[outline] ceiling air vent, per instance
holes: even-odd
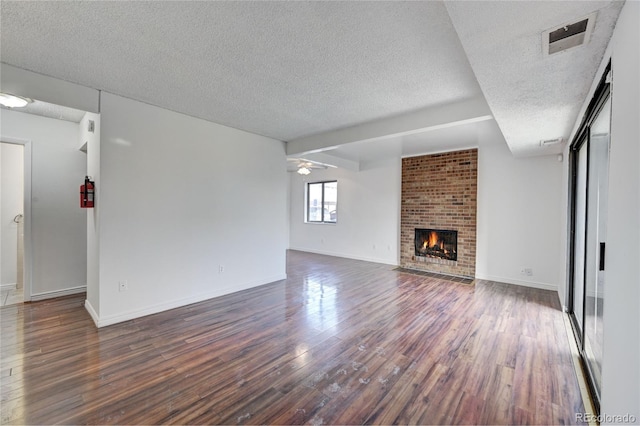
[[[545,147],[560,144],[563,142],[563,138],[561,137],[558,138],[543,140],[540,141],[540,146]]]
[[[558,26],[543,32],[542,37],[543,51],[546,56],[588,43],[595,23],[596,12],[592,14],[577,21]]]

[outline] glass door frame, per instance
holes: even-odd
[[[566,298],[569,317],[580,355],[582,367],[585,374],[596,412],[600,414],[600,396],[595,386],[591,371],[586,360],[584,345],[584,330],[586,305],[586,288],[583,289],[582,312],[582,317],[579,321],[575,314],[574,303],[575,265],[576,249],[575,244],[577,216],[576,218],[578,186],[578,171],[579,151],[586,144],[589,149],[591,127],[611,95],[611,64],[610,60],[604,71],[594,94],[590,102],[578,129],[571,143],[569,151],[569,197],[570,203],[569,218],[570,219],[568,281]],[[584,259],[584,265],[583,278],[586,274],[587,262],[586,262],[588,215],[585,210],[585,224],[584,228],[585,252],[580,254]],[[588,208],[589,180],[589,150],[587,152],[586,188],[582,188],[586,191],[587,202],[584,207]]]

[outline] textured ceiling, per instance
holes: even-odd
[[[443,2],[10,2],[2,1],[2,62],[26,69],[128,97],[230,126],[287,141],[299,137],[482,95]]]
[[[561,137],[567,139],[592,82],[623,3],[615,1],[556,1],[549,2],[529,1],[317,2],[175,2],[171,1],[115,2],[0,2],[0,57],[4,63],[277,139],[291,141],[365,123],[474,100],[485,98],[514,156],[550,154],[561,148],[540,149],[539,140]],[[541,32],[594,12],[598,11],[591,43],[554,56],[542,56]],[[408,139],[388,134],[388,140],[410,147],[408,155],[432,151],[428,143],[455,146],[456,131],[468,136],[474,125],[457,130],[439,131],[438,138],[420,132]],[[378,139],[375,144],[358,144],[345,151],[343,155],[373,160],[377,151],[382,158],[390,152]]]
[[[356,142],[340,146],[326,153],[330,155],[354,161],[363,164],[377,161],[384,158],[394,158],[421,155],[428,153],[467,149],[467,148],[478,147],[477,131],[480,126],[486,126],[485,121],[476,123],[470,123],[447,128],[406,135],[400,135],[382,138],[376,140]]]
[[[489,106],[513,154],[517,156],[541,155],[561,152],[562,145],[549,148],[541,148],[539,141],[562,137],[566,142],[582,107],[601,61],[623,3],[619,1],[507,1],[503,2],[483,1],[467,2],[446,2],[449,13]],[[597,10],[596,22],[589,44],[547,56],[543,56],[541,32],[569,23],[584,17]]]

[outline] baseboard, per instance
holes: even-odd
[[[86,285],[82,286],[79,286],[71,288],[60,290],[49,291],[31,295],[30,301],[36,301],[48,299],[70,295],[75,294],[86,292]]]
[[[558,291],[558,286],[546,283],[542,283],[533,281],[529,281],[519,280],[508,278],[489,275],[476,274],[476,279],[492,281],[521,286],[554,291]]]
[[[168,302],[162,303],[131,311],[101,317],[92,309],[93,313],[87,309],[94,320],[98,328],[107,326],[154,314],[177,308],[199,302],[252,288],[282,280],[287,278],[286,274],[269,277],[264,280],[244,283],[243,284],[219,288],[212,292],[200,294]]]
[[[316,254],[338,257],[355,260],[366,261],[368,262],[385,264],[394,266],[398,266],[399,264],[397,260],[392,261],[385,259],[357,256],[349,254],[342,253],[329,251],[324,251],[312,249],[297,247],[291,247],[288,249],[292,250],[306,252]]]
[[[1,284],[0,286],[0,290],[13,290],[17,289],[17,283],[11,283],[9,284]]]
[[[85,308],[89,314],[97,327],[99,327],[99,316],[87,298],[85,301]]]

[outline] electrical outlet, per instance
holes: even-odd
[[[128,290],[128,281],[126,280],[122,280],[120,281],[119,282],[119,291],[122,292]]]
[[[222,265],[219,265],[219,271],[220,275],[222,273],[224,273],[225,269],[226,268]]]
[[[520,275],[529,276],[533,276],[533,272],[532,268],[522,268],[520,272],[522,274]]]

